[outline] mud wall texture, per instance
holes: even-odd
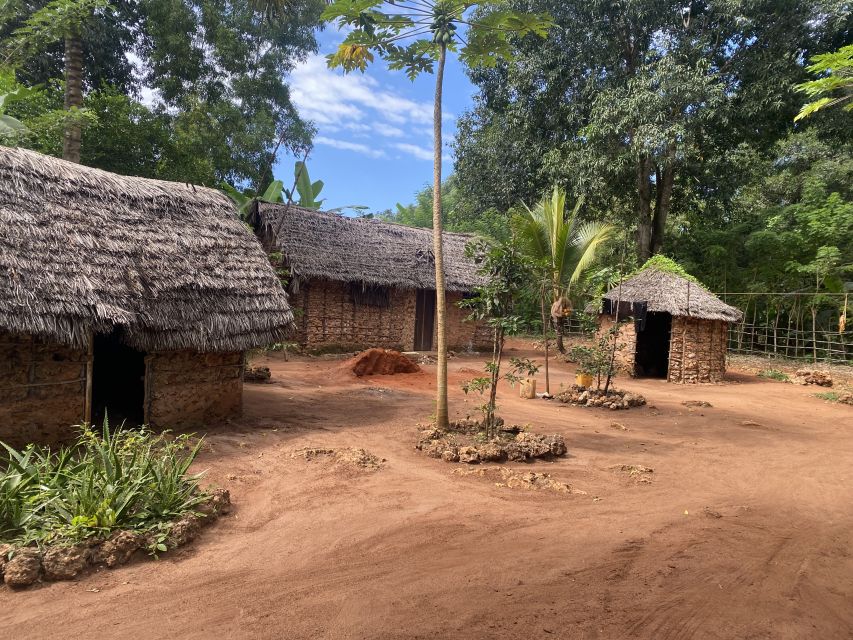
[[[471,310],[459,308],[458,304],[463,298],[463,294],[456,292],[447,292],[446,296],[447,314],[447,337],[449,348],[456,351],[491,350],[493,346],[493,331],[486,322],[480,321],[476,322],[467,320]]]
[[[618,371],[632,375],[634,375],[635,367],[635,358],[637,339],[635,327],[633,320],[626,321],[620,316],[621,328],[620,326],[617,343],[618,347],[615,356],[615,364]],[[615,324],[615,315],[599,315],[599,322],[595,337],[596,341],[607,334]]]
[[[672,323],[672,329],[668,373],[668,382],[697,383],[718,382],[723,379],[726,368],[728,322],[717,320],[709,320],[681,317],[674,317]]]
[[[242,392],[243,354],[239,352],[231,353],[201,353],[193,351],[155,352],[146,356],[145,414],[147,423],[160,428],[177,429],[203,427],[224,419],[240,415],[242,408]]]
[[[301,346],[310,349],[322,349],[359,350],[373,347],[390,348],[409,351],[414,349],[415,315],[417,290],[390,288],[387,307],[354,303],[348,283],[315,279],[301,284],[298,291],[291,294],[291,303],[295,310],[297,330],[296,339]],[[447,293],[448,321],[448,344],[451,349],[466,350],[482,346],[483,325],[464,320],[469,313],[455,305],[463,296],[457,293]]]
[[[85,418],[87,353],[83,350],[75,349],[31,336],[22,336],[0,332],[0,440],[16,445],[32,442],[51,442],[73,437],[72,425],[80,424]]]

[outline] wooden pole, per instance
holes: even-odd
[[[93,379],[94,340],[94,334],[90,330],[89,335],[87,351],[86,372],[85,397],[84,406],[84,422],[91,425],[92,415],[92,401]]]
[[[549,369],[549,350],[547,328],[547,320],[545,309],[545,282],[543,279],[540,289],[540,296],[542,325],[543,341],[545,353],[545,393],[550,396]]]

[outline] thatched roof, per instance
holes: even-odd
[[[287,298],[263,251],[250,230],[240,221],[229,199],[216,190],[183,184],[121,176],[27,151],[0,146],[0,331],[40,335],[78,346],[86,345],[90,331],[109,331],[112,326],[121,326],[126,343],[146,351],[190,348],[202,351],[235,351],[279,341],[294,320]]]
[[[416,228],[371,219],[353,218],[280,204],[258,203],[260,227],[274,245],[283,253],[294,276],[302,279],[321,278],[339,281],[403,288],[426,289],[435,287],[432,229]],[[471,235],[445,232],[443,245],[446,287],[449,291],[469,291],[482,282],[476,266],[464,253],[466,244],[472,239]]]
[[[688,316],[701,319],[724,320],[730,322],[740,321],[742,314],[740,310],[726,304],[699,284],[673,273],[652,267],[648,267],[622,282],[620,295],[618,285],[602,296],[613,302],[620,300],[627,303],[646,302],[648,312],[665,312],[675,316]],[[600,300],[598,305],[592,304],[586,308],[588,312],[596,313],[601,311],[602,306]]]

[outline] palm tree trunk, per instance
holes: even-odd
[[[82,44],[79,33],[71,30],[65,37],[65,87],[64,106],[66,110],[77,109],[81,108],[83,104],[83,61]],[[80,163],[82,131],[79,121],[70,121],[65,127],[63,143],[63,159],[76,163]]]
[[[446,45],[442,44],[440,49],[436,79],[433,122],[434,140],[433,226],[433,250],[435,261],[437,364],[436,427],[445,428],[449,427],[448,404],[447,366],[446,321],[445,283],[443,261],[442,212],[441,199],[442,155],[442,100],[443,78],[446,59]]]

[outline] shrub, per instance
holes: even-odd
[[[6,458],[0,465],[0,541],[23,545],[36,544],[40,546],[61,541],[76,542],[88,537],[105,535],[116,529],[147,531],[192,510],[207,497],[198,487],[202,474],[189,474],[188,470],[199,450],[201,441],[191,447],[189,435],[171,437],[166,433],[155,434],[145,428],[134,430],[121,427],[111,431],[106,421],[99,433],[86,426],[80,427],[80,434],[74,445],[53,451],[47,447],[29,445],[20,451],[0,442]]]
[[[785,382],[789,381],[789,376],[783,372],[778,370],[772,369],[766,369],[758,372],[758,377],[761,377],[775,380]]]

